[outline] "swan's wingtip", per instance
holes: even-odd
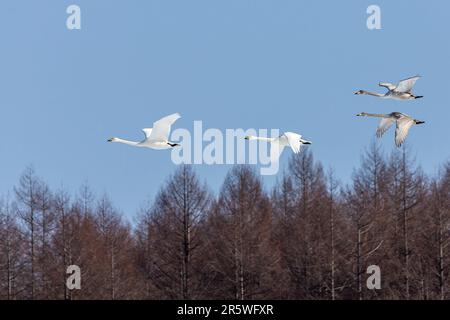
[[[170,147],[174,148],[177,147],[181,147],[181,144],[177,143],[167,143]]]

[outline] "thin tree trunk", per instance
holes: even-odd
[[[330,234],[331,240],[330,238],[331,246],[331,258],[330,262],[331,276],[331,300],[335,300],[335,238],[334,231],[335,227],[334,222],[334,182],[333,177],[331,172],[330,177],[330,182],[329,180],[330,186],[329,192],[330,196]]]
[[[115,300],[116,296],[116,290],[115,283],[116,279],[115,274],[115,258],[114,247],[112,244],[110,251],[111,249],[111,268],[110,272],[111,290],[111,299],[114,300]]]
[[[31,262],[31,300],[34,300],[35,294],[35,278],[34,253],[34,248],[35,244],[34,235],[34,211],[32,208],[31,211],[30,223],[31,231],[30,239],[31,253],[30,251],[31,258],[30,256]]]
[[[190,220],[189,209],[187,204],[189,200],[189,194],[188,190],[186,172],[183,172],[183,194],[184,192],[183,201],[183,246],[182,278],[182,296],[184,300],[189,299],[189,276],[190,250]]]
[[[183,253],[182,288],[182,295],[184,300],[189,299],[189,286],[188,288],[189,280],[189,273],[190,251],[190,242],[189,217],[187,211],[184,215],[183,228]]]
[[[362,257],[361,246],[362,248],[361,239],[361,229],[362,228],[358,227],[357,236],[357,271],[356,269],[357,277],[358,300],[362,300],[362,289],[361,270],[362,260],[361,262]]]
[[[410,291],[409,286],[410,288],[409,269],[409,257],[408,234],[408,228],[407,205],[407,194],[406,190],[407,186],[406,187],[407,182],[406,173],[406,152],[404,147],[403,150],[403,159],[402,163],[403,179],[403,184],[402,189],[403,193],[402,197],[403,209],[402,207],[403,218],[403,223],[404,253],[404,266],[405,296],[408,301],[410,298]]]
[[[441,300],[445,300],[445,287],[444,266],[444,256],[443,231],[442,214],[440,210],[439,211],[438,221],[439,225],[439,258],[439,278],[440,298]]]
[[[7,244],[6,242],[7,250],[7,285],[8,287],[7,300],[11,300],[12,298],[12,283],[11,256],[11,246],[10,235],[8,232],[7,239]]]
[[[335,248],[334,241],[335,243],[334,234],[334,219],[333,200],[331,200],[330,213],[330,223],[331,243],[331,299],[335,301]]]
[[[245,300],[245,289],[244,276],[243,253],[243,236],[242,238],[243,228],[242,215],[240,211],[238,214],[239,215],[237,223],[236,233],[235,240],[235,266],[236,288],[236,300]]]

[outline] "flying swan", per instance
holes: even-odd
[[[108,142],[114,142],[121,143],[137,147],[141,147],[155,149],[159,150],[172,148],[180,145],[179,144],[168,141],[171,129],[171,125],[182,116],[177,113],[170,115],[165,117],[153,123],[153,128],[148,128],[142,129],[146,138],[140,142],[136,142],[122,139],[114,137],[108,140]]]
[[[298,134],[290,132],[284,132],[280,137],[274,138],[259,137],[250,135],[245,137],[246,140],[258,140],[270,142],[271,144],[270,158],[272,162],[277,162],[283,151],[286,146],[290,146],[293,151],[296,154],[300,152],[301,144],[309,145],[313,142],[302,139],[302,136]]]
[[[414,119],[409,116],[399,112],[393,112],[389,114],[374,114],[362,112],[356,115],[358,116],[367,117],[378,117],[382,119],[377,129],[376,134],[378,138],[382,137],[385,132],[392,126],[394,122],[396,123],[395,142],[397,147],[399,147],[403,144],[407,137],[410,129],[414,125],[418,125],[426,122]]]
[[[412,100],[416,99],[423,98],[423,96],[415,96],[411,91],[417,80],[419,80],[421,76],[415,76],[401,81],[396,85],[389,83],[384,83],[380,82],[379,85],[388,89],[389,90],[385,94],[379,93],[375,93],[363,90],[360,90],[354,93],[357,95],[369,95],[387,99],[404,100]]]

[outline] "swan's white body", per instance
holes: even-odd
[[[358,116],[378,117],[382,119],[377,129],[376,135],[380,139],[386,131],[396,122],[395,143],[398,148],[403,144],[406,139],[408,135],[409,131],[413,125],[423,124],[425,121],[420,121],[413,118],[409,116],[399,112],[393,112],[389,114],[372,114],[363,112],[357,115]]]
[[[283,151],[285,147],[290,147],[295,154],[300,153],[301,145],[306,144],[312,144],[312,142],[302,139],[302,136],[298,134],[290,132],[285,132],[280,136],[276,138],[271,138],[252,136],[248,136],[244,138],[247,140],[257,140],[266,141],[271,144],[270,157],[272,162],[277,162]]]
[[[119,138],[112,138],[107,141],[112,142],[121,143],[137,147],[148,148],[159,150],[172,148],[179,145],[179,144],[168,141],[170,133],[172,124],[180,118],[180,114],[176,113],[165,117],[153,123],[153,128],[148,128],[142,129],[145,135],[145,139],[139,142],[132,141],[126,140]]]
[[[364,90],[360,90],[354,93],[360,95],[369,95],[378,97],[386,99],[405,100],[412,100],[421,98],[424,96],[416,96],[412,93],[412,89],[415,85],[416,81],[420,79],[420,75],[406,79],[402,80],[396,85],[389,83],[384,83],[380,82],[379,85],[388,89],[388,91],[384,94],[371,92]]]

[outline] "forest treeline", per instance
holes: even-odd
[[[450,178],[450,162],[443,164],[437,175],[427,176],[413,160],[406,147],[385,156],[375,142],[362,156],[349,184],[344,185],[337,180],[331,170],[325,170],[309,150],[292,156],[284,174],[280,174],[278,183],[270,190],[265,188],[259,175],[250,166],[235,166],[228,173],[218,194],[214,195],[206,185],[200,181],[192,167],[182,166],[162,185],[154,200],[140,211],[133,224],[121,215],[107,196],[95,197],[86,184],[74,196],[63,190],[52,190],[30,167],[25,170],[9,196],[4,196],[0,204],[0,299],[444,299],[449,298]],[[81,290],[68,291],[66,284],[68,265],[78,265],[81,269]],[[366,268],[371,265],[379,265],[381,272],[381,290],[368,290]]]

